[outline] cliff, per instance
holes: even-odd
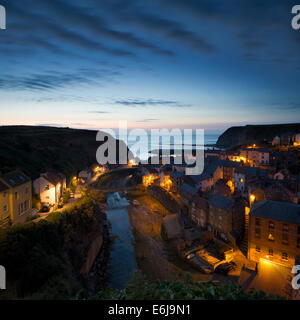
[[[96,151],[102,142],[96,142],[96,137],[97,131],[66,128],[61,128],[41,126],[0,126],[0,171],[5,172],[12,170],[18,167],[33,179],[37,178],[41,172],[50,171],[59,171],[69,177],[84,169],[88,166],[96,162]],[[125,144],[122,140],[120,143]],[[117,139],[117,147],[119,142]],[[117,157],[118,155],[118,147],[117,149]]]
[[[229,148],[238,145],[244,144],[248,144],[266,140],[271,141],[276,135],[280,135],[287,132],[297,133],[300,132],[300,123],[293,124],[289,124],[267,125],[250,125],[235,127],[231,127],[224,132],[218,139],[216,146],[222,148]]]

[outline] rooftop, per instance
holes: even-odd
[[[19,170],[17,170],[5,174],[1,177],[9,186],[14,187],[21,185],[27,182],[31,181],[31,179]]]
[[[214,194],[209,200],[209,204],[213,206],[221,209],[226,211],[230,209],[233,205],[234,203],[233,199],[229,198],[219,194]]]
[[[250,215],[264,218],[268,219],[272,219],[282,221],[298,224],[300,224],[300,205],[286,202],[283,202],[268,200],[258,202],[254,203],[252,208],[250,212]]]

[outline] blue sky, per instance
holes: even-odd
[[[219,132],[233,125],[272,123],[291,123],[300,121],[300,54],[300,30],[295,31],[291,27],[293,1],[285,0],[222,0],[151,0],[147,1],[129,0],[87,0],[83,1],[61,0],[30,0],[14,1],[0,0],[0,4],[5,6],[7,11],[7,29],[0,32],[0,125],[18,124],[67,126],[92,129],[116,127],[119,120],[127,120],[131,128],[203,128],[212,132]]]

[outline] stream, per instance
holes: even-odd
[[[130,280],[137,269],[137,263],[135,257],[134,245],[133,244],[134,239],[126,206],[131,204],[124,198],[120,199],[116,193],[109,195],[107,199],[108,206],[106,211],[107,217],[111,225],[112,248],[110,254],[110,259],[108,268],[109,280],[109,286],[113,288],[123,288],[126,284]]]

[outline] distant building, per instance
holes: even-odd
[[[293,140],[293,145],[296,146],[300,146],[300,133],[298,133],[294,135]]]
[[[281,141],[279,136],[275,136],[272,141],[272,146],[279,145],[280,145],[280,141]]]
[[[254,203],[250,212],[248,250],[248,258],[253,261],[260,262],[261,259],[289,267],[293,267],[294,266],[298,256],[300,256],[300,205],[290,203],[267,200]]]
[[[42,175],[34,181],[33,186],[36,193],[40,196],[40,200],[43,204],[52,206],[53,205],[57,205],[62,197],[63,193],[66,188],[66,177],[61,173],[48,172],[40,174]]]
[[[32,192],[31,179],[22,172],[18,170],[10,172],[0,176],[0,181],[1,183],[0,190],[2,190],[0,194],[0,198],[2,198],[0,202],[1,207],[0,210],[0,214],[4,221],[7,221],[9,211],[9,220],[14,223],[24,222],[29,215],[31,214],[32,210]]]
[[[283,145],[291,145],[293,141],[293,135],[295,135],[291,132],[287,132],[283,134],[280,137],[280,144]]]
[[[246,159],[246,163],[250,165],[250,166],[269,165],[270,159],[269,151],[267,149],[255,148],[248,148],[241,150],[241,156]]]

